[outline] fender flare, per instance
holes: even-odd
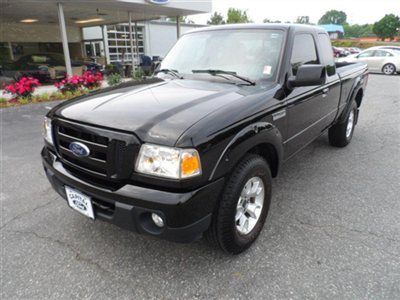
[[[348,97],[346,101],[346,105],[339,117],[336,123],[341,123],[345,122],[351,108],[352,101],[353,101],[358,93],[363,87],[364,79],[361,74],[361,76],[357,77],[352,87]]]
[[[270,123],[266,122],[257,122],[247,126],[237,133],[224,149],[212,171],[209,180],[212,180],[220,177],[231,171],[236,164],[243,158],[244,154],[253,148],[262,144],[269,144],[273,146],[276,153],[277,162],[276,169],[276,174],[278,170],[283,157],[283,145],[282,136],[277,127]]]

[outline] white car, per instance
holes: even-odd
[[[346,57],[340,58],[336,61],[341,62],[362,62],[367,64],[370,71],[373,72],[381,72],[387,75],[392,75],[396,73],[400,73],[400,51],[390,49],[370,48],[357,54],[354,54]]]

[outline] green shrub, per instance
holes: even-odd
[[[122,82],[122,78],[120,74],[116,73],[112,74],[110,74],[107,79],[108,85],[110,86],[114,86],[120,84]]]
[[[116,66],[111,64],[107,65],[106,64],[105,70],[105,74],[108,76],[112,74],[120,74],[120,72]]]
[[[8,99],[6,98],[0,97],[0,103],[4,103],[8,102]]]
[[[139,67],[137,68],[132,73],[132,78],[138,80],[138,79],[142,79],[144,75],[144,74],[143,70]]]
[[[30,97],[19,97],[18,100],[19,103],[22,104],[27,104],[31,102],[32,100],[32,98]]]
[[[349,40],[333,40],[332,43],[333,46],[340,47],[346,47],[344,48],[351,47],[357,47],[363,49],[364,49],[376,46],[387,45],[400,45],[396,42],[388,43],[377,41],[369,41]]]

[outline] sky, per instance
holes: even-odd
[[[312,23],[317,23],[320,17],[327,11],[333,9],[344,11],[347,15],[347,22],[351,24],[360,24],[373,23],[379,20],[386,14],[393,13],[400,16],[400,0],[212,0],[212,12],[219,12],[226,16],[227,10],[231,7],[247,10],[249,17],[256,23],[260,23],[266,18],[273,20],[289,21],[294,22],[298,16],[309,16]],[[201,15],[189,16],[190,19],[200,24],[205,24],[212,14],[199,14]]]

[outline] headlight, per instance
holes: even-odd
[[[45,117],[43,125],[43,135],[45,140],[52,145],[54,145],[52,134],[52,130],[51,119]]]
[[[198,152],[194,149],[183,149],[161,146],[147,144],[143,144],[140,150],[135,169],[137,172],[147,174],[163,177],[177,179],[187,178],[199,175],[201,174],[201,165]]]

